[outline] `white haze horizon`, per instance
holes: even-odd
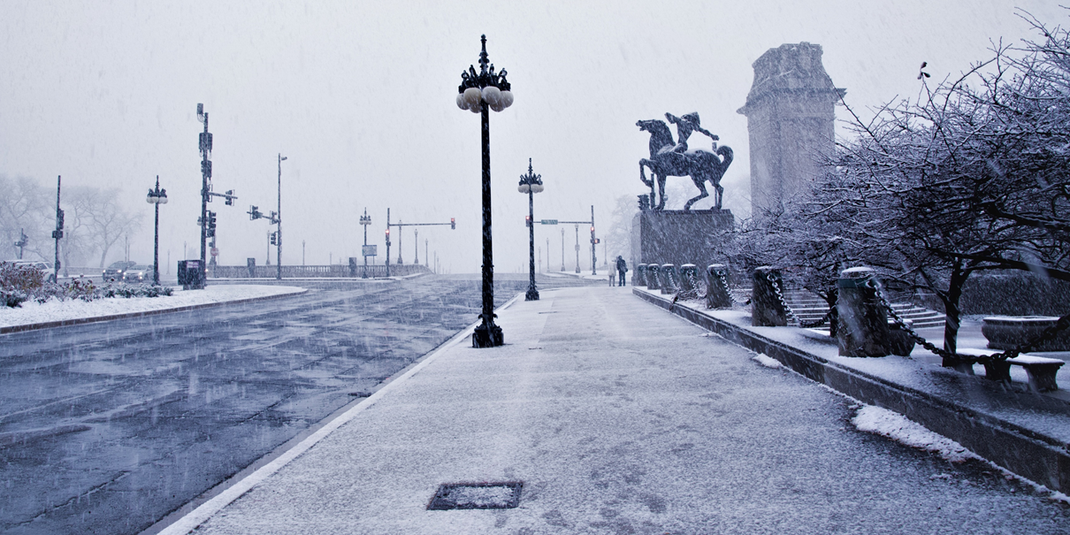
[[[478,273],[481,261],[480,156],[479,117],[454,105],[461,72],[477,62],[483,33],[492,64],[508,71],[515,98],[513,107],[490,116],[495,270],[503,272],[527,271],[527,199],[515,187],[530,158],[546,189],[535,197],[535,219],[587,220],[593,204],[599,237],[607,234],[618,199],[644,193],[636,162],[647,155],[647,137],[634,122],[698,111],[703,125],[734,150],[736,158],[724,177],[725,205],[740,219],[749,215],[750,164],[746,118],[735,111],[744,105],[753,77],[752,62],[772,47],[805,41],[823,46],[823,65],[837,87],[846,88],[846,103],[863,114],[886,102],[919,95],[918,66],[925,60],[932,83],[955,76],[989,55],[994,41],[1013,44],[1037,38],[1016,7],[1051,25],[1065,25],[1068,11],[1041,1],[757,2],[533,2],[488,9],[473,2],[273,2],[68,2],[3,0],[0,27],[0,175],[30,177],[51,188],[60,174],[64,185],[116,188],[126,209],[145,213],[139,232],[130,236],[130,259],[152,263],[152,207],[143,200],[158,174],[171,202],[160,208],[160,261],[173,273],[175,261],[199,256],[200,162],[196,105],[203,102],[214,139],[213,190],[235,190],[239,198],[234,207],[215,199],[221,265],[244,265],[248,256],[264,264],[269,224],[246,216],[251,204],[266,212],[276,209],[277,155],[282,153],[283,264],[306,264],[323,264],[361,255],[363,209],[372,217],[367,241],[378,246],[382,264],[387,207],[393,223],[447,223],[454,217],[458,226],[420,227],[418,255],[422,264],[429,252],[448,273]],[[539,266],[561,267],[562,227],[536,226]],[[696,192],[687,178],[670,178],[670,208],[678,208]],[[400,239],[405,264],[414,260],[413,228],[406,228]],[[575,229],[565,226],[565,266],[573,269]],[[623,243],[597,249],[599,264],[625,251]],[[392,231],[391,264],[397,260],[398,231]],[[122,244],[111,251],[108,262],[124,257]],[[583,226],[579,242],[587,252],[589,231]],[[590,268],[589,253],[583,252],[580,268]],[[709,208],[713,196],[695,207]],[[841,105],[837,120],[848,118]]]

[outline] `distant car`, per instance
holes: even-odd
[[[103,272],[102,277],[105,282],[114,281],[123,281],[127,270],[137,264],[135,262],[125,261],[117,261],[110,265]]]
[[[125,270],[123,276],[123,280],[127,282],[143,282],[147,280],[152,280],[153,276],[153,267],[146,265],[133,265]]]
[[[51,265],[43,261],[19,260],[11,260],[6,262],[18,266],[34,267],[46,272],[51,271]]]

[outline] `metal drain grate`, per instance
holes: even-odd
[[[523,482],[495,482],[442,484],[428,506],[428,510],[479,509],[501,509],[516,508],[519,504]]]

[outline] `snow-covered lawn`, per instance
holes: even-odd
[[[127,314],[162,311],[187,307],[284,295],[305,293],[306,289],[292,286],[244,285],[209,285],[203,290],[175,290],[173,296],[125,298],[119,297],[94,300],[89,302],[78,300],[61,301],[51,300],[45,303],[27,302],[16,308],[0,307],[0,327],[8,327],[114,316]]]

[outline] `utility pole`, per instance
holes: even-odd
[[[59,256],[59,240],[63,237],[64,219],[64,213],[60,206],[61,182],[61,175],[57,175],[57,191],[56,214],[56,228],[51,235],[55,241],[55,247],[54,270],[53,281],[58,283],[59,271],[61,266]]]
[[[592,275],[597,275],[596,270],[596,245],[600,242],[595,236],[595,227],[594,208],[591,204],[591,246],[592,268]]]
[[[561,230],[561,272],[565,272],[565,241],[564,243],[565,235],[565,231],[563,227]]]
[[[387,226],[385,231],[386,245],[386,255],[385,259],[386,271],[386,276],[390,278],[390,248],[391,244],[390,237],[390,207],[387,210]]]
[[[197,104],[197,116],[204,126],[203,132],[199,135],[199,147],[202,157],[201,165],[202,173],[202,181],[201,198],[202,196],[200,227],[200,279],[202,283],[206,282],[206,247],[208,228],[207,205],[209,198],[209,184],[212,174],[212,164],[209,158],[212,148],[212,134],[208,132],[209,114],[204,112],[202,103]]]
[[[24,228],[20,228],[20,236],[19,240],[14,243],[14,246],[19,248],[18,259],[21,260],[23,259],[23,249],[27,244],[28,236],[26,236],[24,232]]]

